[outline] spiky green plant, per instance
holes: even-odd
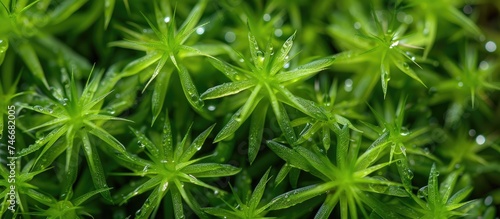
[[[337,136],[336,153],[322,153],[318,147],[313,145],[309,148],[302,146],[298,146],[292,149],[274,141],[268,141],[269,147],[290,165],[310,173],[321,179],[321,183],[315,184],[290,191],[277,197],[271,201],[271,210],[286,208],[290,207],[319,195],[327,194],[323,204],[316,214],[314,218],[329,218],[334,208],[339,205],[341,218],[353,217],[351,218],[357,218],[361,216],[368,217],[370,211],[365,210],[363,205],[367,205],[376,213],[380,216],[388,215],[395,218],[399,212],[384,212],[379,206],[384,204],[374,197],[369,193],[378,193],[391,196],[403,197],[408,196],[399,183],[389,181],[383,177],[379,176],[368,176],[373,173],[391,164],[393,162],[386,162],[376,163],[380,158],[380,153],[383,147],[379,146],[372,147],[360,154],[361,143],[359,134],[351,144],[351,136],[347,126],[341,127],[337,127]]]
[[[144,148],[149,159],[143,159],[137,156],[127,155],[124,159],[131,164],[126,164],[136,175],[150,178],[145,182],[137,187],[131,192],[120,198],[122,204],[137,195],[152,189],[152,191],[148,198],[136,213],[136,218],[148,218],[155,215],[164,197],[170,192],[173,205],[175,218],[184,218],[183,201],[200,217],[206,217],[200,206],[185,184],[191,184],[210,189],[218,193],[222,193],[223,191],[200,180],[200,178],[229,176],[238,173],[240,169],[231,165],[214,163],[206,163],[200,162],[208,156],[193,159],[193,157],[202,147],[214,126],[209,127],[190,143],[187,133],[181,141],[174,144],[170,123],[167,112],[161,137],[151,140],[138,130],[132,129],[139,142],[141,148]]]
[[[262,51],[254,35],[249,31],[248,36],[249,43],[250,59],[241,56],[240,60],[242,67],[238,67],[216,59],[211,59],[211,63],[227,77],[232,81],[210,88],[200,96],[204,99],[214,99],[236,94],[243,92],[248,95],[247,100],[244,104],[231,118],[215,138],[215,142],[223,140],[230,136],[251,116],[251,120],[249,138],[249,159],[251,163],[254,160],[260,147],[267,110],[270,104],[279,125],[284,135],[289,142],[296,142],[296,135],[291,125],[287,114],[283,105],[285,103],[299,110],[305,114],[317,118],[324,118],[325,116],[318,107],[309,101],[295,96],[287,87],[299,81],[305,80],[320,71],[328,67],[335,60],[331,57],[327,57],[310,62],[288,70],[287,64],[291,58],[289,53],[293,46],[294,34],[287,39],[279,50],[275,51],[271,40],[268,41],[264,51]],[[242,91],[251,90],[251,94]],[[258,108],[258,113],[253,111]]]
[[[25,0],[0,0],[0,187],[1,209],[1,218],[213,218],[477,218],[494,219],[500,202],[500,141],[499,71],[500,36],[498,25],[500,5],[498,1],[402,0],[374,1],[348,0],[155,0],[151,1]]]
[[[269,175],[270,169],[268,169],[259,182],[252,193],[243,200],[236,194],[234,194],[237,203],[237,206],[234,207],[230,205],[229,206],[231,210],[215,207],[209,208],[205,208],[204,211],[212,215],[220,217],[248,219],[255,218],[265,219],[271,217],[264,217],[268,210],[267,209],[270,205],[270,203],[265,204],[261,203],[266,187],[266,185],[269,180]],[[234,188],[232,192],[234,193]]]
[[[102,189],[107,187],[104,173],[95,143],[91,142],[90,136],[94,136],[106,143],[108,146],[121,153],[125,153],[125,148],[120,142],[104,129],[101,127],[104,121],[117,120],[128,121],[125,119],[112,116],[102,112],[102,104],[103,100],[110,92],[100,96],[95,96],[103,73],[99,73],[92,80],[88,79],[83,91],[80,92],[75,78],[71,77],[70,81],[62,88],[55,88],[51,96],[45,98],[44,103],[48,106],[39,106],[41,105],[30,106],[23,103],[23,107],[44,115],[50,119],[27,130],[38,130],[45,135],[37,139],[35,143],[24,149],[18,152],[18,156],[26,156],[32,153],[40,151],[34,160],[33,170],[42,170],[48,167],[61,154],[66,151],[64,170],[65,175],[64,188],[65,192],[70,193],[72,185],[77,178],[78,170],[78,160],[80,149],[83,149],[91,173],[93,177],[93,182],[97,189]],[[110,200],[112,199],[108,190],[102,192],[103,196]]]

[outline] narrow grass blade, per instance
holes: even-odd
[[[237,174],[241,169],[242,168],[233,167],[235,166],[224,164],[208,163],[204,163],[202,164],[193,164],[186,167],[182,169],[183,172],[187,174],[191,174],[196,177],[198,178],[209,177],[214,177],[229,176]]]
[[[87,134],[83,133],[82,135],[83,147],[88,164],[92,177],[93,182],[97,190],[98,189],[107,189],[108,187],[105,178],[105,174],[98,154],[95,147],[91,144]],[[112,202],[112,199],[109,190],[106,190],[101,193],[104,198]]]
[[[262,104],[258,106],[259,110],[254,112],[251,117],[250,126],[249,137],[248,142],[249,140],[248,159],[249,157],[250,164],[252,164],[256,157],[260,149],[261,145],[265,122],[267,112],[268,108],[268,103],[260,103]]]
[[[203,100],[220,98],[223,97],[239,93],[240,92],[250,88],[256,85],[256,82],[252,80],[243,80],[245,81],[240,81],[224,83],[220,85],[210,88],[201,95],[201,97]]]

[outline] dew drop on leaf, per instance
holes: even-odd
[[[491,196],[487,196],[484,201],[484,204],[487,206],[491,205],[493,202],[493,197]]]
[[[389,48],[391,49],[399,45],[399,41],[396,41],[392,43]]]
[[[407,169],[405,173],[406,177],[411,180],[412,178],[413,180],[414,175],[412,171],[409,169]]]
[[[236,36],[234,32],[228,31],[230,32],[226,32],[224,36],[224,39],[227,41],[225,42],[231,43],[235,42]]]
[[[479,67],[481,70],[488,70],[490,66],[488,62],[483,60],[483,61],[480,62]]]
[[[139,146],[139,148],[144,149],[145,147],[145,145],[140,141],[137,142]]]
[[[202,35],[205,31],[206,30],[202,27],[198,27],[196,30],[196,32],[198,35]]]
[[[235,121],[240,122],[242,121],[241,114],[238,112],[235,116]]]
[[[407,127],[402,127],[400,133],[401,136],[406,136],[410,134],[410,133]]]
[[[482,135],[478,135],[475,140],[475,141],[478,145],[482,145],[486,142],[486,138]]]
[[[387,191],[389,186],[380,184],[374,183],[371,184],[369,184],[370,189],[375,192],[378,193],[383,193]]]
[[[361,24],[359,22],[355,22],[353,25],[355,29],[360,29],[361,28]]]
[[[271,16],[270,15],[266,13],[266,14],[263,15],[263,20],[267,22],[271,20]]]
[[[283,68],[288,69],[290,67],[290,63],[288,62],[284,64],[283,67]]]
[[[405,69],[409,69],[410,68],[408,64],[409,63],[404,62],[403,65],[403,66]]]
[[[417,195],[419,198],[423,198],[428,196],[428,186],[423,186],[425,187],[422,187],[418,190]]]
[[[281,29],[277,29],[274,31],[274,35],[277,37],[281,37],[283,35],[283,31]]]

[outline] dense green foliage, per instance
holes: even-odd
[[[478,218],[493,219],[500,210],[500,65],[500,1],[488,0],[455,1],[451,0],[181,0],[122,1],[108,0],[0,0],[0,193],[2,218],[249,218]]]

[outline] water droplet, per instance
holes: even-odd
[[[493,197],[491,196],[487,196],[484,201],[484,204],[487,206],[491,205],[493,202]]]
[[[429,148],[425,147],[424,149],[424,153],[427,154],[431,153],[430,152]]]
[[[162,189],[163,192],[167,190],[169,183],[167,182],[163,184]]]
[[[428,28],[426,27],[425,29],[424,27],[423,34],[425,36],[429,35],[430,32]]]
[[[410,134],[410,133],[407,127],[402,127],[400,133],[401,136],[406,136]]]
[[[242,121],[241,115],[238,111],[235,115],[235,121],[240,122]]]
[[[361,23],[357,22],[355,22],[353,26],[354,26],[355,29],[359,30],[361,27]]]
[[[34,105],[34,109],[38,111],[43,111],[43,108],[41,106],[37,105],[35,107]]]
[[[455,164],[454,168],[457,169],[459,169],[461,166],[462,165],[458,163],[456,164]]]
[[[492,41],[488,41],[485,45],[485,49],[489,52],[495,52],[497,48],[496,43]]]
[[[210,111],[215,111],[216,110],[216,106],[214,105],[210,105],[206,108]]]
[[[277,37],[281,37],[283,35],[283,31],[281,29],[277,29],[274,31],[274,35]]]
[[[169,160],[160,160],[160,163],[164,163],[164,164],[169,162],[167,161]]]
[[[474,129],[470,129],[468,133],[470,137],[471,136],[472,137],[476,135],[476,130]]]
[[[258,58],[259,63],[260,62],[263,62],[264,60],[264,53],[262,51],[258,50],[257,50],[256,54]]]
[[[417,195],[420,198],[424,198],[428,196],[428,186],[423,186],[425,187],[422,187],[418,190]]]
[[[346,79],[344,83],[345,84],[344,89],[347,92],[351,92],[353,88],[353,83],[352,79]]]
[[[432,173],[433,178],[434,177],[438,177],[440,174],[440,172],[438,171],[436,171]]]
[[[6,53],[4,52],[8,49],[8,45],[9,45],[7,41],[7,40],[0,39],[0,53]]]
[[[205,28],[203,27],[199,27],[196,29],[196,33],[199,35],[201,35],[205,32]]]
[[[109,114],[113,115],[117,112],[112,108],[109,108],[107,111]]]
[[[141,209],[140,209],[138,210],[137,210],[135,214],[136,216],[140,216],[142,213]]]
[[[388,186],[386,185],[374,183],[370,184],[369,185],[370,189],[375,192],[378,193],[383,193],[387,191],[388,190]]]
[[[409,169],[408,168],[405,172],[405,176],[408,177],[406,178],[410,180],[413,179],[414,175],[414,173]]]
[[[283,68],[288,69],[290,67],[290,63],[288,62],[284,64]]]
[[[486,142],[486,138],[482,135],[478,135],[475,140],[478,145],[482,145]]]
[[[458,84],[458,87],[463,87],[463,82],[459,81],[461,82],[458,82],[457,86]]]
[[[164,18],[164,22],[167,23],[169,23],[171,19],[168,15],[167,17]]]
[[[437,92],[437,88],[435,87],[430,87],[429,90],[428,94],[429,92],[429,94],[433,94]]]
[[[217,195],[219,194],[219,190],[214,190],[214,195],[218,196]]]
[[[479,67],[481,70],[485,70],[489,69],[490,66],[488,62],[486,61],[481,61],[479,65]]]
[[[271,16],[270,15],[266,13],[266,14],[263,15],[263,20],[267,22],[271,20]]]
[[[235,42],[236,36],[234,32],[230,31],[229,31],[225,33],[224,38],[227,41],[225,42],[231,43]]]
[[[473,10],[473,9],[471,5],[466,5],[463,7],[463,11],[464,13],[469,15],[472,14]]]
[[[139,148],[144,149],[145,147],[145,145],[140,141],[137,142],[139,146]]]
[[[403,66],[405,69],[409,69],[410,68],[408,64],[409,63],[404,62],[403,65]]]
[[[396,41],[392,43],[389,48],[391,49],[399,45],[399,41]]]

